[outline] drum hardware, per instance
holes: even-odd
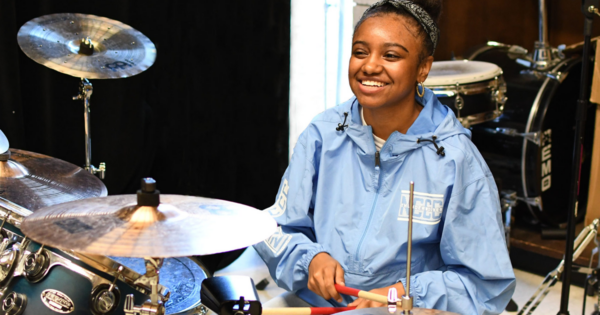
[[[2,306],[1,308],[5,315],[19,315],[23,313],[27,304],[27,297],[26,295],[14,292],[10,292],[2,301]]]
[[[504,190],[500,192],[501,198],[501,206],[503,217],[504,230],[505,234],[505,238],[508,250],[510,251],[510,236],[512,224],[512,210],[517,204],[518,197],[516,191],[508,190]]]
[[[91,83],[86,78],[81,78],[80,86],[80,90],[79,94],[73,97],[73,100],[83,100],[84,106],[84,115],[85,145],[86,148],[85,153],[85,162],[84,169],[91,173],[91,174],[98,175],[100,179],[105,179],[106,166],[104,162],[101,162],[98,168],[97,168],[91,164],[91,145],[90,122],[90,115],[91,111],[90,106],[90,99],[93,92],[93,88]],[[83,46],[83,40],[82,43]]]
[[[562,274],[565,269],[565,256],[557,267],[548,274],[535,292],[519,312],[518,315],[528,314],[529,315],[533,313],[549,292],[550,288],[554,286],[561,278]],[[572,257],[572,261],[576,260],[590,243],[593,240],[598,236],[598,228],[600,223],[600,219],[594,219],[592,223],[584,228],[577,237],[574,242],[573,247],[574,249]],[[564,280],[563,281],[563,285],[565,285]]]
[[[541,142],[541,137],[542,133],[540,132],[533,132],[521,133],[519,132],[514,128],[498,127],[494,129],[486,128],[485,129],[485,130],[491,133],[496,134],[502,134],[507,136],[516,137],[523,137],[523,138],[532,142],[539,146]]]
[[[412,236],[413,214],[414,192],[414,182],[412,181],[410,182],[409,203],[409,207],[408,211],[409,216],[408,225],[407,251],[406,274],[406,283],[405,294],[401,298],[401,314],[408,315],[412,314],[413,304],[413,298],[410,294],[410,285],[412,254]]]
[[[45,245],[41,245],[36,253],[30,253],[25,256],[24,268],[25,272],[25,276],[27,280],[33,283],[39,282],[42,279],[49,267],[49,258],[47,253],[43,250]]]
[[[136,281],[137,282],[151,285],[152,291],[149,300],[138,306],[133,303],[134,296],[131,294],[126,296],[124,311],[127,315],[165,315],[165,307],[164,305],[168,300],[170,296],[170,292],[165,296],[159,295],[157,288],[159,279],[159,270],[162,266],[163,262],[163,258],[145,258],[146,274]]]
[[[117,271],[117,274],[110,285],[102,284],[98,286],[94,287],[90,296],[90,303],[93,315],[101,315],[110,313],[116,309],[118,305],[121,298],[120,290],[116,284],[116,281],[120,278],[118,277],[123,270],[123,266],[120,266]]]
[[[156,58],[156,49],[154,45],[145,35],[129,26],[120,22],[106,18],[92,15],[65,13],[42,16],[29,21],[22,26],[18,33],[18,43],[24,53],[34,61],[59,72],[76,77],[81,78],[79,94],[72,99],[84,101],[85,158],[85,170],[104,179],[106,170],[106,164],[101,162],[98,168],[91,164],[90,109],[90,99],[93,89],[88,79],[100,79],[125,78],[143,72],[153,64]]]

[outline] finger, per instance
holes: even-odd
[[[362,298],[358,298],[352,302],[347,305],[351,307],[353,306],[356,306],[362,302],[363,300]]]
[[[308,285],[309,290],[310,290],[320,296],[322,296],[321,291],[320,293],[319,287],[314,278],[315,277],[311,277],[309,280]]]
[[[335,283],[345,286],[345,273],[343,269],[340,264],[337,264],[336,266],[335,279]]]
[[[367,308],[371,307],[370,306],[370,301],[365,299],[361,299],[361,301],[356,305],[356,309]]]
[[[343,300],[342,298],[335,288],[334,283],[335,276],[334,272],[336,271],[336,268],[330,268],[325,271],[325,277],[324,279],[325,289],[332,298],[339,302],[342,302]]]
[[[320,276],[315,278],[318,289],[320,293],[319,295],[321,296],[326,300],[332,299],[327,289],[326,288],[325,281],[324,276],[325,278],[325,272]]]

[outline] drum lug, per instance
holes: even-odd
[[[503,128],[499,127],[495,129],[486,128],[485,130],[492,133],[497,134],[501,134],[513,137],[522,137],[525,139],[530,141],[539,146],[541,142],[541,133],[539,132],[519,133],[516,129],[512,128]]]
[[[564,75],[562,72],[558,71],[554,72],[550,72],[546,74],[547,77],[554,80],[559,81],[557,82],[561,83],[566,79],[567,75],[566,72]]]
[[[530,205],[531,206],[535,206],[541,209],[542,209],[541,199],[542,198],[538,196],[536,197],[517,197],[517,200],[524,202]]]
[[[15,292],[11,292],[2,300],[2,304],[1,308],[3,313],[7,315],[19,315],[23,313],[27,304],[27,299],[26,295],[17,293]]]

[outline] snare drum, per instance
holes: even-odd
[[[0,301],[1,313],[16,315],[23,314],[27,315],[52,313],[101,315],[108,314],[124,314],[124,304],[125,296],[133,294],[135,304],[141,304],[150,298],[151,287],[142,281],[145,268],[143,259],[99,256],[59,250],[45,247],[40,250],[40,245],[25,239],[18,228],[23,217],[30,215],[30,211],[8,201],[0,197],[0,217],[4,218],[7,211],[12,212],[1,231],[4,240],[0,244],[0,290],[4,291],[4,299]],[[201,313],[203,307],[200,302],[200,293],[201,283],[206,277],[206,273],[199,264],[189,258],[166,258],[160,271],[158,294],[165,296],[170,293],[169,299],[165,304],[166,314],[194,314]]]
[[[492,120],[500,116],[505,102],[506,85],[502,75],[502,69],[495,64],[484,62],[462,60],[464,61],[434,61],[427,79],[423,84],[433,92],[441,102],[453,110],[460,122],[467,128],[472,125]]]

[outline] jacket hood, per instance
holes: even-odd
[[[434,136],[437,143],[451,137],[462,134],[470,138],[471,134],[469,130],[465,129],[457,119],[453,112],[445,105],[441,104],[437,98],[431,90],[425,88],[425,95],[421,97],[416,96],[415,99],[424,107],[415,121],[405,134],[395,131],[389,136],[383,149],[392,146],[392,149],[388,149],[392,155],[397,155],[425,146],[435,147],[431,141],[418,141],[421,140],[431,140]],[[360,114],[360,107],[356,97],[352,97],[351,99],[335,108],[340,118],[339,123],[347,125],[346,131],[349,137],[367,154],[374,154],[375,150],[374,142],[372,136],[373,135],[371,126],[363,126]],[[345,120],[345,113],[349,116]]]

